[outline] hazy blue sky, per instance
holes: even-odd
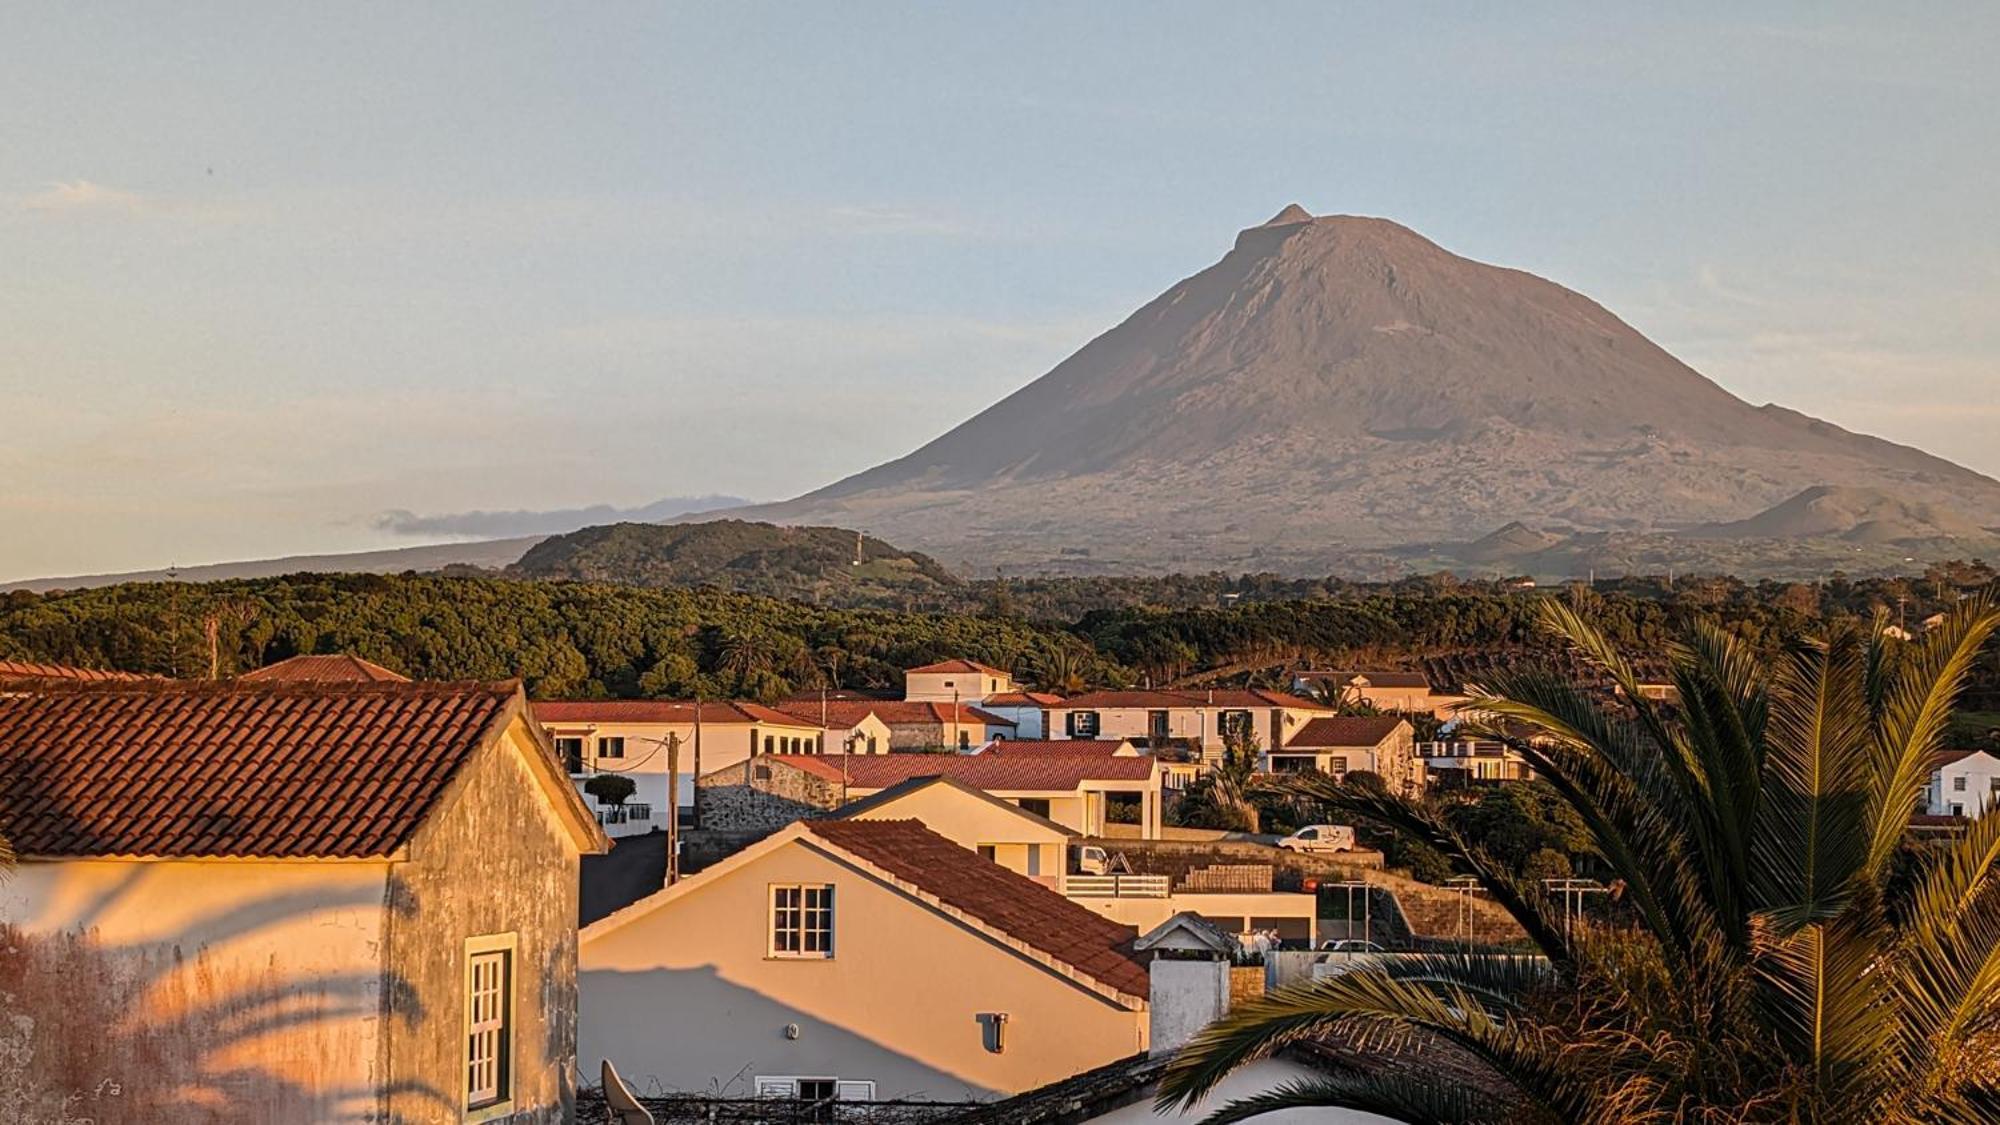
[[[1739,395],[1787,404],[2000,474],[2000,65],[2000,5],[1733,5],[1613,14],[1640,5],[1022,5],[286,5],[49,5],[9,15],[0,42],[0,469],[0,579],[410,543],[374,525],[381,512],[622,505],[714,492],[777,499],[905,452],[1034,377],[1293,199],[1314,211],[1388,215],[1469,256],[1532,270],[1590,294]]]

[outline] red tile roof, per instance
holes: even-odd
[[[245,681],[273,683],[408,682],[409,678],[382,666],[350,654],[300,655],[244,673],[237,678]]]
[[[1289,738],[1281,750],[1312,748],[1373,748],[1390,736],[1405,720],[1392,716],[1330,716],[1311,719]]]
[[[887,725],[947,725],[953,722],[954,705],[950,703],[894,701],[829,701],[823,707],[828,723],[836,727],[853,727],[872,713]],[[980,723],[984,725],[1015,726],[1013,720],[983,710],[968,703],[961,703],[955,708],[960,724]],[[779,705],[779,710],[817,726],[823,709],[819,701],[797,702],[788,700]]]
[[[980,751],[981,755],[1056,757],[1110,757],[1130,743],[1126,740],[1109,739],[1032,740],[1019,739],[996,740]]]
[[[1316,711],[1331,711],[1327,706],[1288,693],[1259,689],[1229,689],[1174,691],[1141,689],[1097,691],[1070,698],[1057,705],[1060,710],[1130,709],[1182,709],[1195,708],[1222,709],[1254,709],[1274,707]]]
[[[1297,678],[1324,681],[1344,686],[1359,678],[1365,678],[1371,686],[1390,688],[1430,688],[1429,677],[1421,672],[1377,670],[1364,671],[1308,671],[1299,673]]]
[[[981,700],[981,706],[990,708],[997,707],[1048,707],[1061,705],[1064,701],[1060,695],[1043,692],[1008,692],[988,696]]]
[[[1932,756],[1931,765],[1933,772],[1975,755],[1985,753],[2000,759],[2000,754],[1981,748],[1943,749]]]
[[[908,673],[979,673],[1001,677],[1011,678],[1011,673],[976,662],[962,659],[954,659],[909,669]]]
[[[695,717],[696,703],[688,701],[608,699],[604,700],[551,700],[534,702],[531,706],[536,720],[544,725],[580,723],[616,724],[630,723],[693,724]],[[700,705],[700,719],[705,724],[764,724],[798,728],[818,729],[818,724],[756,703],[744,701],[731,702],[703,701]]]
[[[0,681],[28,680],[33,681],[69,681],[92,682],[117,681],[138,681],[152,678],[137,674],[118,671],[81,668],[61,665],[12,660],[0,660]]]
[[[1149,994],[1149,973],[1130,956],[1135,930],[1116,923],[1027,878],[987,860],[933,832],[916,820],[809,820],[801,823],[811,834],[959,912],[1098,983],[1130,997],[1145,999]]]
[[[497,731],[519,693],[515,684],[374,684],[260,685],[152,680],[144,683],[61,686],[0,698],[0,829],[19,854],[36,856],[359,857],[387,855],[409,838],[460,766]]]
[[[845,780],[851,789],[882,789],[914,777],[942,776],[985,791],[1072,791],[1087,781],[1142,781],[1151,777],[1155,764],[1151,757],[1113,757],[1090,754],[1069,756],[907,753],[880,755],[764,755],[754,760],[791,765],[828,780]]]

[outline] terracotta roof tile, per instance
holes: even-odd
[[[15,660],[0,660],[0,681],[75,681],[80,682],[139,681],[152,678],[137,674],[111,670],[103,670]]]
[[[1044,692],[1019,691],[990,695],[981,700],[981,706],[989,708],[1000,707],[1043,707],[1060,706],[1064,701],[1060,695]]]
[[[845,780],[851,788],[883,789],[914,777],[945,776],[977,789],[989,791],[1067,791],[1093,780],[1143,781],[1151,777],[1155,764],[1149,757],[1113,757],[1095,754],[1014,756],[908,753],[880,755],[764,755],[754,760],[791,765],[829,780]]]
[[[694,722],[696,704],[692,701],[607,699],[603,700],[552,700],[535,702],[530,706],[536,720],[545,725],[559,723],[645,723],[690,724]],[[699,705],[702,723],[720,725],[757,723],[790,727],[818,729],[818,723],[754,703],[705,701]]]
[[[515,684],[365,683],[297,685],[149,681],[141,683],[61,686],[0,697],[0,828],[19,854],[37,856],[159,856],[360,857],[387,855],[407,840],[459,767],[480,747],[519,693]]]
[[[953,659],[909,669],[908,673],[980,673],[994,676],[1011,678],[1011,673],[976,662],[962,659]]]
[[[1126,709],[1253,709],[1276,707],[1312,711],[1331,711],[1327,706],[1288,693],[1257,689],[1229,689],[1174,691],[1141,689],[1097,691],[1069,698],[1054,708],[1064,710]]]
[[[1094,757],[1109,758],[1128,745],[1129,741],[1116,739],[1084,739],[1048,740],[1004,739],[993,742],[979,752],[983,755],[1050,757]]]
[[[1324,748],[1372,748],[1387,738],[1404,720],[1394,716],[1329,716],[1310,719],[1279,749]]]
[[[1118,924],[1029,879],[989,861],[935,833],[916,820],[813,820],[802,822],[813,835],[873,865],[930,896],[1091,979],[1128,996],[1145,999],[1150,993],[1147,971],[1130,957],[1135,930]]]
[[[778,709],[787,715],[806,720],[817,726],[822,712],[830,724],[839,727],[851,727],[863,721],[872,713],[887,725],[944,725],[953,722],[954,705],[950,703],[895,701],[827,701],[823,710],[820,701],[788,701],[780,703]],[[960,703],[956,709],[961,724],[980,723],[985,725],[1014,726],[1013,720],[992,713],[967,703]]]
[[[299,655],[244,673],[237,678],[244,681],[273,683],[396,682],[408,682],[409,678],[382,666],[350,654]]]

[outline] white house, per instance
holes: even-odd
[[[1012,737],[1023,739],[1040,739],[1048,737],[1045,726],[1046,712],[1064,702],[1062,697],[1053,693],[1024,691],[1014,691],[989,696],[980,703],[981,710],[1003,717],[1013,723]]]
[[[1172,743],[1197,747],[1207,761],[1217,761],[1228,738],[1246,737],[1265,749],[1286,744],[1295,731],[1313,718],[1335,713],[1330,707],[1286,693],[1256,689],[1217,689],[1200,691],[1125,690],[1092,692],[1073,697],[1047,709],[1049,738],[1130,739],[1153,748]]]
[[[701,702],[696,702],[659,700],[560,700],[534,702],[533,711],[581,792],[590,777],[601,772],[631,777],[636,791],[622,807],[610,807],[585,797],[612,837],[664,830],[671,806],[693,810],[697,774],[746,760],[756,754],[824,753],[823,729],[814,721],[749,702]],[[678,800],[668,802],[669,769],[678,773]]]
[[[954,659],[910,669],[905,672],[905,700],[911,702],[958,702],[976,705],[989,697],[1017,691],[1011,673],[969,660]]]
[[[1928,812],[1932,815],[1979,817],[2000,799],[2000,757],[1985,749],[1962,749],[1943,752],[1935,758],[1928,793]]]

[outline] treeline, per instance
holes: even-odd
[[[1535,621],[1543,598],[1568,598],[1630,652],[1658,654],[1681,615],[1706,614],[1762,646],[1814,631],[1831,618],[1877,616],[1916,635],[1925,619],[1995,580],[1993,570],[1978,562],[1943,564],[1913,578],[1753,584],[1725,578],[1632,579],[1529,589],[1438,575],[1381,584],[1246,577],[996,580],[968,584],[977,594],[944,610],[842,608],[719,590],[443,576],[306,575],[202,584],[136,584],[65,593],[0,595],[0,656],[180,675],[226,675],[299,653],[348,651],[423,678],[522,678],[540,695],[771,697],[821,687],[894,689],[905,667],[950,657],[980,659],[1050,689],[1233,681],[1282,687],[1287,669],[1303,665],[1419,667],[1425,659],[1451,653],[1530,653],[1542,643]],[[1974,676],[1972,708],[2000,711],[2000,657],[1988,653]],[[1042,608],[1057,602],[1074,612],[1060,616]]]

